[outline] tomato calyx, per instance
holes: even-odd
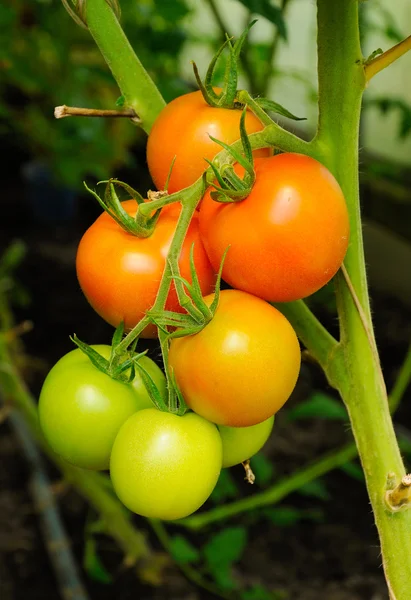
[[[195,78],[206,102],[212,107],[219,108],[237,109],[238,107],[236,100],[238,79],[238,63],[239,57],[242,47],[250,29],[257,21],[253,20],[234,44],[232,42],[232,38],[228,37],[219,49],[211,61],[209,66],[203,83],[200,76],[195,62],[192,62]],[[221,93],[217,93],[212,85],[212,81],[218,60],[227,47],[229,51],[229,54],[225,71],[224,80]]]
[[[232,158],[232,163],[237,162],[246,170],[242,179],[237,175],[231,162],[223,165],[218,168],[213,162],[207,161],[211,167],[218,185],[214,182],[209,182],[216,190],[210,193],[214,201],[226,203],[238,202],[244,200],[251,192],[255,179],[254,163],[251,145],[245,127],[246,108],[244,108],[240,121],[240,133],[244,155],[225,143],[210,136],[210,138],[224,148]]]
[[[176,272],[170,260],[170,265],[180,305],[187,313],[183,314],[170,311],[163,311],[158,313],[150,310],[147,314],[153,323],[162,331],[166,334],[168,340],[178,337],[182,337],[195,334],[202,330],[212,319],[218,306],[222,273],[225,258],[229,249],[228,247],[224,253],[217,276],[215,288],[215,295],[212,302],[209,306],[204,300],[194,262],[194,245],[192,245],[190,251],[190,268],[192,283],[190,283]]]
[[[76,345],[90,360],[96,368],[111,378],[126,384],[130,384],[134,379],[138,370],[145,387],[152,401],[156,408],[162,411],[166,411],[167,407],[161,393],[150,374],[138,360],[147,354],[147,350],[140,353],[135,352],[137,341],[133,342],[132,346],[128,350],[119,352],[118,348],[122,340],[124,333],[124,323],[121,323],[116,329],[113,336],[111,348],[111,353],[108,359],[103,356],[88,344],[82,341],[75,334],[70,338]]]
[[[151,209],[149,215],[144,211],[137,210],[135,217],[130,216],[123,207],[116,191],[116,186],[121,188],[136,201],[139,207],[147,203],[145,200],[134,188],[125,183],[115,179],[111,179],[104,181],[100,181],[97,185],[102,184],[106,184],[104,198],[101,198],[98,193],[91,189],[84,183],[87,190],[98,202],[105,212],[107,212],[116,222],[121,227],[127,232],[140,238],[144,238],[148,237],[153,233],[155,226],[160,214],[159,208],[153,212]]]

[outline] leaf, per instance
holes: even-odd
[[[259,453],[252,457],[250,461],[252,469],[256,477],[256,482],[260,485],[264,485],[270,482],[274,475],[275,469],[271,461],[262,454]]]
[[[88,574],[94,581],[98,581],[99,583],[108,584],[112,583],[113,579],[110,573],[105,568],[97,554],[97,545],[93,536],[88,536],[85,541],[85,545],[83,563],[84,568]]]
[[[170,540],[170,551],[174,559],[179,563],[183,564],[187,564],[192,563],[198,561],[200,557],[200,553],[191,543],[187,538],[182,535],[174,535]]]
[[[250,588],[241,592],[240,595],[241,600],[279,600],[281,596],[277,593],[268,591],[267,589],[260,585],[255,585]]]
[[[345,409],[341,402],[321,392],[316,392],[309,398],[288,412],[288,419],[291,421],[303,419],[318,418],[333,420],[338,420],[347,421],[348,417]]]
[[[298,522],[303,519],[303,513],[304,512],[292,507],[283,506],[283,507],[270,508],[264,509],[263,514],[273,523],[278,526],[285,527],[292,526]]]
[[[247,531],[245,527],[238,526],[224,529],[212,537],[203,548],[203,552],[208,566],[213,570],[217,568],[229,566],[240,559],[246,546],[247,540]]]
[[[283,39],[287,40],[287,30],[282,11],[279,7],[272,4],[270,0],[239,0],[239,2],[249,9],[251,13],[260,15],[264,17],[276,26],[280,35]]]
[[[218,481],[211,495],[211,500],[216,503],[219,503],[223,501],[231,498],[235,498],[238,494],[238,489],[231,474],[228,469],[223,469],[220,474]]]
[[[330,500],[331,496],[327,489],[325,485],[319,478],[315,480],[310,482],[300,487],[298,490],[299,493],[305,496],[315,497],[324,500]]]

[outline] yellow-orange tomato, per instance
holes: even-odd
[[[178,385],[188,406],[199,415],[217,424],[235,427],[246,427],[260,423],[275,414],[288,399],[297,381],[300,365],[300,347],[295,333],[289,322],[278,310],[259,298],[238,290],[223,290],[220,295],[220,300],[213,319],[197,334],[171,340],[169,355],[169,364],[174,373]],[[209,295],[205,300],[209,305],[215,295]]]
[[[173,161],[176,156],[168,187],[169,193],[174,193],[194,183],[208,166],[205,158],[211,160],[223,149],[218,144],[210,139],[210,135],[228,144],[232,144],[240,138],[240,125],[241,111],[237,109],[214,108],[207,104],[200,91],[180,96],[168,104],[162,111],[156,120],[148,137],[147,152],[147,159],[149,170],[157,189],[163,190]],[[246,116],[245,124],[247,133],[251,134],[262,130],[263,126],[254,114],[249,111]],[[262,149],[254,152],[254,156],[270,156],[270,150]]]
[[[76,263],[77,274],[80,285],[87,299],[96,312],[111,325],[116,326],[124,320],[126,330],[134,327],[154,304],[165,265],[165,260],[174,234],[181,204],[173,204],[163,208],[153,234],[146,238],[139,238],[123,230],[107,213],[103,213],[85,233],[78,248]],[[190,249],[194,242],[194,260],[202,291],[206,294],[212,291],[215,281],[215,276],[199,236],[198,215],[195,214],[188,230],[179,260],[181,275],[191,282],[189,261]],[[166,304],[166,310],[182,312],[173,283]],[[135,216],[138,206],[134,200],[129,200],[122,203],[123,208],[131,215]],[[143,331],[143,337],[156,337],[156,328],[150,325]]]
[[[200,212],[200,230],[206,250],[215,269],[219,267],[224,251],[230,246],[224,263],[223,278],[233,287],[250,293],[269,301],[284,302],[296,300],[310,295],[326,284],[339,269],[347,249],[349,238],[349,218],[342,190],[333,175],[319,162],[305,155],[290,153],[255,160],[256,180],[249,196],[244,200],[236,203],[224,204],[213,201],[208,190],[202,201]],[[236,169],[241,175],[243,168],[237,165]]]

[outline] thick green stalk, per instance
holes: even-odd
[[[323,162],[336,176],[345,194],[350,215],[351,233],[350,244],[345,261],[347,277],[340,272],[336,278],[336,290],[341,332],[341,352],[345,365],[345,377],[338,382],[338,387],[346,404],[366,479],[369,494],[380,538],[384,570],[391,597],[396,600],[408,600],[411,571],[411,510],[393,514],[387,511],[384,501],[384,493],[388,473],[394,472],[400,479],[405,472],[390,416],[385,386],[382,376],[372,327],[363,250],[358,185],[358,137],[362,94],[365,86],[365,78],[359,39],[358,14],[358,0],[341,0],[337,2],[318,0],[318,64],[319,86],[319,127],[315,142]]]
[[[105,0],[86,0],[86,19],[89,30],[109,67],[125,99],[125,106],[134,109],[140,119],[142,128],[148,134],[159,113],[165,105],[164,99],[134,52],[118,21],[116,16]]]

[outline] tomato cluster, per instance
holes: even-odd
[[[348,244],[349,224],[344,198],[338,183],[327,169],[309,156],[287,153],[273,155],[266,148],[254,155],[254,181],[249,194],[238,202],[219,203],[209,187],[189,226],[179,257],[180,275],[190,283],[194,279],[189,249],[194,246],[193,259],[199,285],[203,298],[199,300],[203,314],[212,311],[202,326],[183,336],[170,337],[166,367],[168,386],[176,388],[189,410],[181,416],[165,410],[169,392],[165,375],[147,356],[137,357],[139,367],[128,379],[97,368],[79,348],[69,353],[54,366],[44,383],[39,402],[40,424],[53,450],[73,465],[90,469],[110,469],[111,480],[118,497],[131,510],[143,516],[177,520],[197,510],[211,494],[222,468],[243,462],[263,447],[271,432],[275,415],[294,390],[300,367],[300,348],[295,332],[283,314],[267,302],[291,301],[310,295],[330,280],[341,264]],[[80,286],[96,312],[115,327],[122,323],[130,331],[154,305],[182,205],[177,202],[163,207],[152,234],[139,237],[124,229],[111,214],[103,213],[85,233],[79,245],[76,264]],[[240,110],[209,107],[199,92],[172,101],[159,116],[148,139],[147,156],[149,169],[158,188],[163,188],[170,173],[167,192],[177,192],[195,182],[220,149],[209,134],[230,145],[239,137]],[[166,302],[164,315],[183,311],[173,283]],[[233,289],[214,291],[217,271],[228,246],[229,250],[221,273]],[[262,125],[250,111],[244,120],[249,132],[262,130]],[[131,200],[122,203],[123,213],[135,217],[139,205]],[[103,359],[113,356],[110,346],[94,346]],[[141,337],[155,337],[157,330],[153,323],[145,328]],[[244,175],[244,167],[234,166],[238,178]]]

